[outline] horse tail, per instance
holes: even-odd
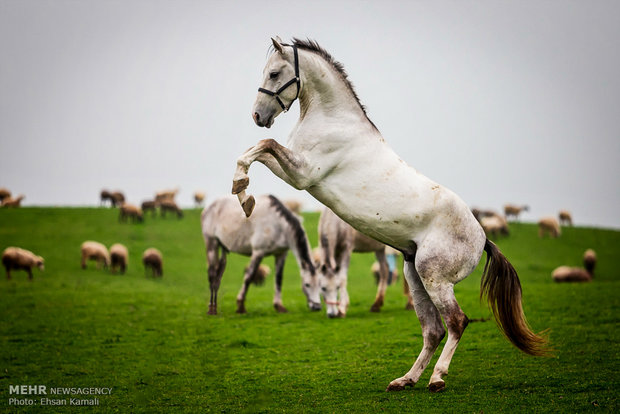
[[[532,332],[526,320],[522,306],[522,288],[516,270],[499,250],[495,244],[487,239],[484,249],[488,254],[481,281],[481,299],[486,296],[488,302],[493,312],[496,322],[506,337],[519,349],[528,354],[536,356],[542,356],[550,353],[547,339]]]

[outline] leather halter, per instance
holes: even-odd
[[[274,97],[285,113],[287,112],[298,97],[299,96],[300,88],[299,63],[297,46],[295,45],[282,44],[282,46],[292,46],[294,53],[294,61],[295,77],[287,82],[282,86],[275,92],[259,87],[258,91]],[[278,95],[288,88],[288,87],[295,83],[297,89],[295,98],[289,103],[288,107],[286,107]]]

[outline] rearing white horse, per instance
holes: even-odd
[[[291,46],[272,39],[275,50],[264,67],[262,84],[253,108],[253,119],[258,126],[270,127],[281,112],[289,109],[295,99],[300,100],[300,117],[287,142],[288,149],[271,139],[263,140],[247,151],[238,159],[232,190],[238,196],[246,215],[250,215],[255,203],[253,197],[244,193],[249,184],[248,169],[255,160],[263,163],[276,175],[297,189],[307,191],[357,230],[402,252],[405,260],[404,273],[410,287],[423,335],[423,348],[411,369],[403,376],[392,381],[386,390],[401,390],[416,383],[445,335],[442,317],[447,327],[448,338],[428,384],[431,391],[439,391],[445,388],[444,376],[468,321],[455,298],[452,286],[472,273],[485,249],[487,260],[481,283],[481,295],[486,296],[499,327],[513,344],[528,354],[541,355],[547,351],[545,339],[533,333],[526,322],[521,303],[521,287],[516,271],[493,243],[489,241],[468,207],[456,194],[426,177],[408,165],[388,146],[375,126],[368,118],[342,66],[315,42],[295,39]]]

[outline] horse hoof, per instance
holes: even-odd
[[[246,189],[249,185],[249,177],[243,177],[245,178],[237,179],[233,180],[232,193],[233,194],[237,194]]]
[[[242,308],[238,308],[236,311],[237,314],[246,314],[247,312],[245,308],[243,306]]]
[[[380,312],[381,308],[381,306],[374,304],[373,304],[370,309],[370,312]]]
[[[407,303],[405,307],[405,310],[414,310],[414,305],[411,303]]]
[[[443,391],[445,388],[445,382],[442,380],[438,380],[429,384],[428,388],[430,392],[436,393],[439,392]]]
[[[217,309],[215,307],[211,306],[210,305],[207,313],[209,315],[217,315]]]
[[[242,204],[242,207],[246,216],[246,217],[250,217],[255,206],[255,199],[253,196],[249,196]]]
[[[415,384],[410,381],[405,380],[401,378],[398,379],[393,381],[387,386],[386,392],[395,391],[402,391],[406,389],[406,387],[413,387]]]
[[[283,305],[279,304],[274,304],[274,306],[275,310],[279,313],[287,313],[288,311]]]

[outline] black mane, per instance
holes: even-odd
[[[310,249],[305,232],[298,218],[286,207],[283,204],[279,199],[272,195],[269,195],[269,197],[271,204],[275,209],[285,220],[291,227],[293,229],[295,237],[295,242],[297,246],[298,253],[300,257],[301,265],[303,268],[309,270],[312,274],[316,273],[311,259],[308,253]]]
[[[362,105],[352,83],[348,78],[348,74],[346,72],[343,65],[332,57],[329,52],[322,48],[316,41],[308,39],[306,40],[302,40],[297,38],[293,38],[293,44],[299,49],[309,51],[315,53],[321,57],[335,69],[340,75],[342,79],[349,89],[356,100],[367,119],[377,131],[377,129],[375,125],[368,117],[365,106]]]

